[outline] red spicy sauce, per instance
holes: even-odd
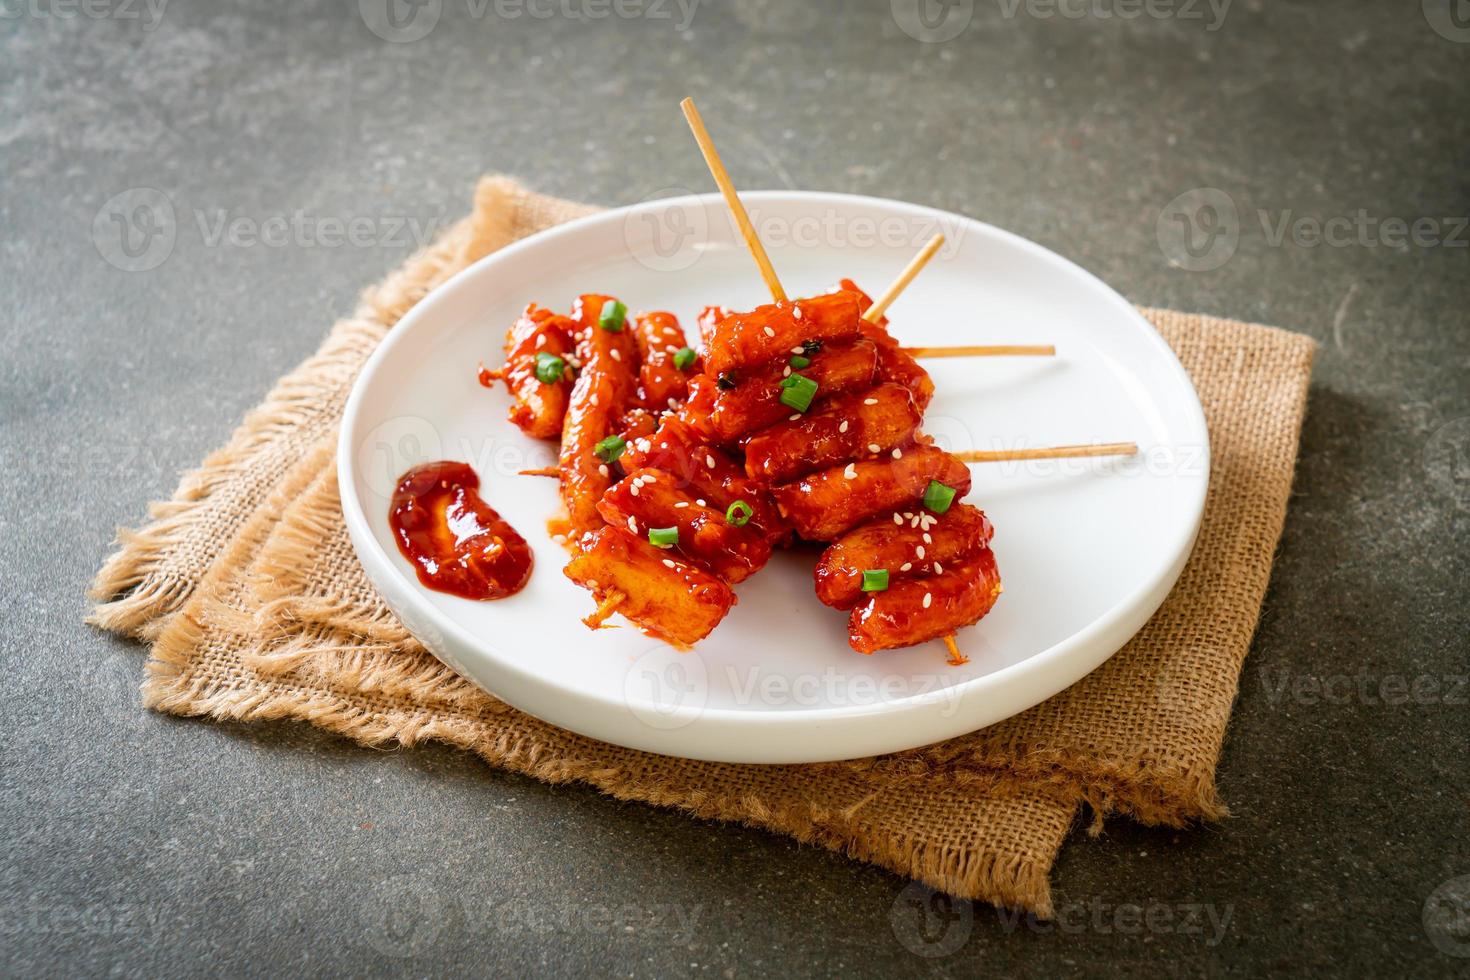
[[[530,578],[534,558],[525,540],[478,495],[480,480],[472,468],[464,463],[441,461],[419,465],[402,476],[392,496],[389,522],[400,551],[415,566],[420,582],[428,588],[469,599],[488,600],[506,597],[520,590]]]

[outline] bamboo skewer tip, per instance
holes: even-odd
[[[788,297],[743,205],[692,98],[686,97],[680,105],[708,167],[727,205],[774,301],[785,302]]]

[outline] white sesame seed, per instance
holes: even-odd
[[[892,459],[898,460],[902,458],[902,450],[899,448],[894,448],[892,451]]]
[[[797,412],[788,417],[788,421],[796,421],[802,418],[801,413]]]
[[[932,544],[932,536],[927,532],[923,534],[923,539],[926,544]]]
[[[610,350],[610,355],[614,361],[621,361],[621,354],[619,350],[615,348]]]
[[[783,369],[783,377],[788,377],[792,374],[792,369],[789,365]]]
[[[843,474],[846,479],[850,480],[854,480],[856,476],[855,464],[849,463],[845,469]]]
[[[878,404],[878,400],[874,398],[868,398],[864,400],[864,404],[869,406]]]
[[[712,469],[716,467],[716,462],[712,454],[707,454],[705,461],[708,468]]]
[[[935,574],[942,574],[943,570],[940,562],[936,561],[933,564]]]
[[[796,306],[793,310],[793,314],[794,318],[798,320],[802,319],[802,312],[800,307]]]
[[[906,572],[912,569],[912,562],[906,562],[901,565],[899,571]]]
[[[769,326],[765,326],[764,331],[765,335],[769,337],[775,337],[776,335],[774,330]]]
[[[697,498],[695,502],[697,506],[702,507],[707,506],[706,500],[702,498]]]
[[[636,535],[638,531],[636,520],[633,516],[629,516],[627,522],[630,533]]]
[[[631,495],[638,496],[640,492],[639,484],[636,481],[632,483],[630,490]]]
[[[903,518],[900,514],[895,512],[893,516],[894,523],[898,526],[902,526],[903,522]]]
[[[911,528],[919,526],[921,518],[920,515],[914,515],[911,519],[910,526]]]
[[[926,548],[922,545],[918,545],[915,550],[917,558],[922,559],[926,556]]]
[[[670,409],[678,409],[678,402],[674,397],[670,397],[667,401],[667,403]]]
[[[674,345],[668,345],[666,348],[666,353],[673,355],[673,354],[677,354],[679,348]]]
[[[795,355],[800,355],[804,353],[804,348],[800,346],[797,346],[792,348],[790,352]]]
[[[839,433],[846,433],[849,428],[849,422],[845,420],[840,423],[839,429]]]
[[[928,609],[932,603],[932,593],[926,593],[922,603],[923,608]]]
[[[676,567],[675,563],[671,560],[666,558],[662,560],[663,564],[667,567],[671,569]]]
[[[602,477],[607,477],[610,475],[608,466],[605,464],[599,464],[598,471]]]
[[[600,588],[598,580],[594,579],[589,579],[587,583],[588,588],[594,590]]]
[[[881,451],[879,444],[874,443],[870,443],[868,447],[869,451],[875,454]]]
[[[679,501],[674,504],[675,509],[682,508],[687,508],[689,505],[688,501]]]
[[[596,406],[599,404],[599,394],[595,391],[593,391],[589,399],[591,405]]]
[[[538,334],[535,343],[535,347],[539,348],[544,346],[546,342],[546,338],[545,334]]]

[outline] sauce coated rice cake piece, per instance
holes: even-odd
[[[992,551],[986,548],[936,576],[895,582],[885,591],[870,593],[867,600],[852,610],[849,619],[849,644],[857,652],[871,654],[878,650],[909,646],[946,636],[977,622],[991,610],[1003,590]]]
[[[583,537],[579,552],[565,568],[566,577],[592,592],[600,605],[615,591],[622,597],[616,611],[651,636],[685,648],[704,638],[720,623],[737,600],[732,588],[715,576],[617,528],[606,526]]]

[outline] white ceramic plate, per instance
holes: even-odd
[[[845,644],[845,615],[820,605],[810,584],[814,552],[783,553],[739,589],[739,605],[696,651],[681,654],[630,627],[591,632],[579,622],[593,602],[561,573],[567,557],[545,530],[558,508],[555,482],[514,473],[553,461],[554,447],[527,439],[505,419],[509,396],[476,383],[476,362],[499,364],[504,330],[527,301],[563,310],[583,291],[617,294],[633,309],[671,309],[694,335],[694,317],[708,303],[742,310],[769,300],[716,195],[657,200],[564,225],[491,255],[459,274],[415,307],[371,357],[351,394],[341,431],[339,465],[343,510],[356,551],[375,586],[412,632],[443,661],[500,698],[550,723],[620,745],[690,758],[751,763],[796,763],[858,757],[928,744],[1000,721],[1072,685],[1119,649],[1160,605],[1183,567],[1199,526],[1208,480],[1208,435],[1196,393],[1172,351],[1127,301],[1082,269],[1029,241],[961,216],[892,201],[832,194],[768,192],[744,195],[790,295],[813,295],[847,276],[877,295],[936,230],[947,234],[948,245],[890,310],[895,334],[910,344],[1055,343],[1057,358],[930,360],[938,391],[925,426],[947,449],[998,448],[1132,440],[1143,450],[1137,459],[976,465],[970,500],[985,509],[997,529],[993,546],[1006,590],[992,613],[957,637],[971,662],[951,668],[939,642],[862,657]],[[532,542],[537,568],[524,591],[504,601],[476,603],[425,590],[392,542],[387,522],[388,498],[397,479],[408,467],[433,459],[465,460],[481,474],[483,496]]]

